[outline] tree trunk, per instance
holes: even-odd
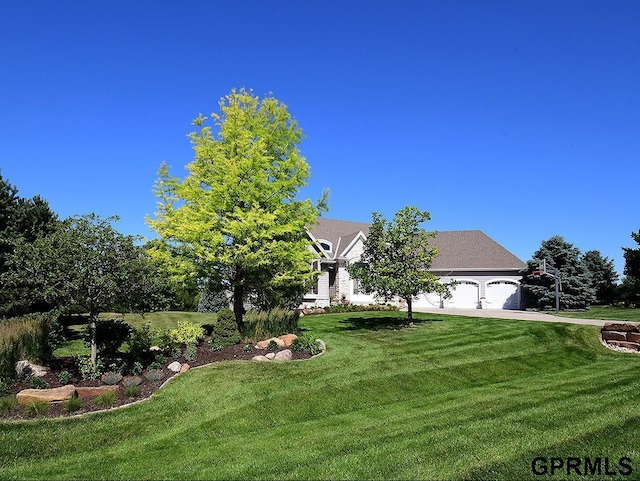
[[[99,313],[91,311],[90,314],[91,343],[91,362],[94,367],[96,366],[97,358],[97,349],[96,326],[96,322],[98,314]]]
[[[406,299],[408,311],[407,310],[408,316],[408,321],[410,325],[413,323],[412,310],[412,297],[410,297]]]
[[[233,308],[238,330],[243,337],[244,335],[244,326],[243,317],[244,311],[243,298],[244,290],[242,285],[237,285],[234,290],[233,299]]]

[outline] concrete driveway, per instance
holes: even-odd
[[[607,322],[613,322],[609,320],[582,319],[562,317],[541,313],[529,311],[489,309],[439,308],[414,308],[413,312],[422,312],[438,314],[447,314],[474,317],[484,317],[523,320],[551,322],[557,322],[592,325],[602,326]]]

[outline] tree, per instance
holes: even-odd
[[[599,251],[595,250],[591,250],[586,252],[581,258],[589,274],[590,279],[589,283],[591,288],[595,291],[595,302],[598,304],[612,304],[615,300],[617,288],[618,275],[615,271],[613,260],[603,257]]]
[[[538,270],[543,259],[546,261],[546,269],[549,274],[553,274],[556,267],[559,273],[562,289],[560,296],[561,309],[587,309],[596,299],[594,290],[591,286],[589,272],[582,260],[580,250],[569,243],[561,236],[556,235],[547,240],[542,242],[541,248],[534,254],[533,259],[527,262],[528,266],[523,272],[522,284],[524,301],[526,306],[543,310],[555,308],[555,281],[552,275],[533,276],[532,272]]]
[[[58,222],[57,217],[50,209],[46,201],[38,196],[28,199],[18,196],[18,189],[0,176],[0,276],[7,275],[10,268],[7,264],[9,258],[13,253],[16,247],[22,244],[34,242],[38,237],[51,233]],[[52,307],[41,303],[28,303],[25,294],[22,290],[13,288],[3,281],[0,285],[0,316],[10,317],[38,311],[47,311]]]
[[[97,356],[95,332],[98,314],[107,310],[115,310],[119,312],[149,310],[153,303],[162,301],[154,296],[159,287],[161,280],[154,265],[141,246],[136,245],[137,237],[124,235],[115,230],[111,225],[118,217],[103,219],[93,214],[84,216],[76,216],[63,221],[51,234],[37,238],[34,242],[17,246],[9,262],[13,272],[7,279],[12,285],[25,288],[25,292],[35,300],[43,300],[69,312],[88,312],[92,330],[91,359],[94,364]]]
[[[640,305],[640,247],[636,248],[631,248],[623,247],[623,254],[625,261],[625,266],[623,272],[624,276],[620,289],[620,296],[622,301],[629,306],[636,306]],[[632,239],[640,246],[640,229],[637,233],[633,232],[631,234]]]
[[[217,136],[201,114],[193,123],[198,129],[189,135],[195,154],[194,160],[187,165],[188,174],[183,180],[170,176],[166,163],[161,166],[155,192],[159,200],[159,213],[147,222],[158,234],[164,245],[154,253],[173,263],[175,271],[186,277],[197,276],[200,285],[206,285],[213,291],[223,290],[231,292],[234,313],[239,332],[244,333],[243,315],[245,302],[251,294],[296,290],[302,295],[306,281],[313,276],[306,229],[326,207],[326,192],[315,206],[310,200],[295,200],[300,188],[305,185],[309,176],[309,166],[298,150],[302,132],[283,104],[269,95],[261,100],[249,91],[235,89],[219,101],[220,114],[212,114]]]
[[[364,290],[375,294],[376,298],[388,301],[397,296],[406,301],[408,309],[408,321],[412,322],[412,300],[421,293],[438,292],[448,297],[455,283],[441,283],[438,277],[429,271],[432,262],[438,253],[437,247],[430,244],[436,233],[429,233],[418,226],[431,218],[429,212],[422,211],[412,206],[407,206],[396,213],[392,221],[386,221],[380,213],[372,212],[372,224],[369,230],[369,234],[364,244],[364,250],[359,262],[350,265],[348,269],[351,277],[359,280]]]

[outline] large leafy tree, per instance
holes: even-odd
[[[542,309],[552,309],[555,305],[555,281],[553,275],[534,276],[532,272],[539,270],[542,260],[546,261],[547,274],[554,274],[557,267],[560,278],[562,290],[560,296],[560,309],[585,309],[596,300],[594,289],[591,287],[590,274],[582,258],[580,250],[567,241],[561,236],[556,235],[542,242],[541,248],[535,252],[533,258],[527,262],[528,266],[523,272],[522,284],[524,301],[527,307]]]
[[[161,166],[155,192],[159,200],[159,212],[148,223],[158,233],[163,245],[154,252],[173,263],[177,272],[184,276],[194,276],[212,291],[226,290],[231,292],[235,318],[240,331],[245,330],[242,319],[245,302],[253,295],[267,295],[276,300],[280,293],[304,292],[306,282],[313,277],[306,230],[326,206],[324,196],[316,205],[309,200],[295,200],[300,188],[306,185],[310,173],[308,164],[298,149],[302,132],[283,104],[271,96],[260,99],[249,91],[235,89],[219,101],[220,114],[212,114],[215,133],[202,115],[193,121],[197,130],[189,135],[195,154],[194,160],[187,165],[188,175],[183,179],[171,176],[165,163]]]
[[[587,251],[581,258],[589,274],[590,282],[589,280],[590,287],[594,290],[597,304],[610,304],[614,302],[616,296],[618,276],[615,270],[613,260],[602,256],[600,252],[596,250]]]
[[[9,261],[12,273],[5,278],[11,285],[24,288],[24,292],[35,301],[44,301],[69,312],[85,312],[89,314],[92,333],[92,362],[96,360],[95,324],[100,312],[115,310],[120,312],[148,310],[161,303],[162,281],[152,260],[137,243],[137,237],[120,234],[112,224],[118,217],[104,218],[91,214],[84,216],[76,216],[63,221],[50,235],[38,237],[34,242],[18,245]]]
[[[364,291],[374,293],[376,298],[388,301],[396,297],[406,300],[408,310],[408,321],[412,322],[412,301],[421,293],[438,292],[448,297],[454,283],[441,283],[438,277],[429,271],[432,262],[438,253],[437,246],[433,245],[434,232],[428,232],[419,226],[430,218],[430,214],[413,206],[407,206],[396,213],[392,221],[385,220],[382,215],[376,212],[372,213],[372,224],[369,230],[369,234],[364,244],[364,250],[359,261],[350,265],[348,269],[351,277],[359,280]]]
[[[18,196],[18,189],[0,176],[0,276],[7,276],[10,269],[8,261],[17,246],[34,242],[38,237],[46,235],[54,230],[57,223],[57,216],[50,209],[48,203],[39,196],[28,199]],[[30,303],[23,290],[11,286],[4,282],[0,282],[0,315],[9,317],[30,312],[49,310],[51,306],[41,303]]]
[[[626,305],[633,306],[640,306],[640,230],[637,232],[632,232],[631,237],[639,247],[633,248],[623,247],[623,254],[625,261],[625,266],[623,272],[624,276],[620,289],[620,295],[621,299]]]

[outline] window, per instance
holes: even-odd
[[[319,239],[318,241],[321,248],[323,250],[327,252],[332,252],[332,243],[328,241],[323,239]]]

